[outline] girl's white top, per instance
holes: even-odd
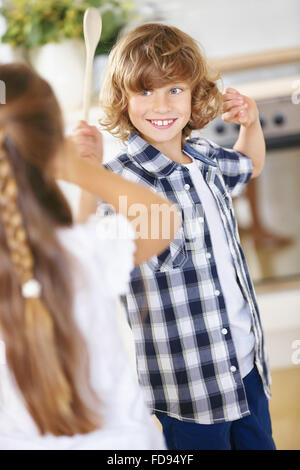
[[[90,219],[88,223],[59,230],[58,235],[62,244],[73,256],[75,265],[69,272],[76,287],[74,301],[74,317],[88,345],[90,362],[91,383],[101,400],[100,411],[103,423],[102,428],[89,434],[57,437],[49,434],[41,436],[25,405],[24,400],[6,363],[4,341],[0,341],[0,450],[23,449],[45,450],[68,449],[105,449],[109,450],[140,449],[165,449],[163,437],[157,425],[147,409],[128,355],[124,348],[119,329],[117,302],[118,296],[127,292],[130,273],[134,266],[133,258],[135,247],[133,230],[127,219],[119,214],[99,219],[95,216]]]

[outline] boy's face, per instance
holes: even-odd
[[[185,82],[175,82],[163,87],[129,94],[128,101],[128,112],[131,122],[145,140],[152,145],[162,151],[169,146],[173,147],[179,145],[181,150],[182,130],[186,125],[190,118],[191,114],[191,90],[189,84]]]

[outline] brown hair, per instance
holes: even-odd
[[[89,407],[92,402],[98,405],[98,400],[89,383],[89,364],[86,344],[77,327],[72,312],[72,293],[69,256],[60,245],[56,234],[57,228],[72,225],[72,217],[68,204],[50,174],[54,156],[63,147],[63,123],[59,106],[49,85],[27,66],[20,64],[0,65],[0,80],[5,83],[6,104],[0,104],[0,256],[1,260],[0,279],[0,327],[6,347],[6,354],[8,365],[24,398],[27,407],[41,434],[70,435],[89,432],[99,428],[99,416]],[[41,296],[26,298],[22,287],[31,279],[36,279],[41,287]],[[86,403],[87,396],[90,400]]]
[[[138,132],[131,123],[127,112],[128,104],[128,93],[141,91],[161,87],[175,81],[186,81],[190,84],[192,93],[192,110],[190,120],[183,130],[183,136],[187,138],[193,130],[202,128],[218,115],[222,108],[222,96],[216,84],[219,75],[210,72],[204,56],[195,40],[185,33],[174,27],[156,23],[148,23],[138,27],[119,40],[111,52],[106,77],[100,95],[100,100],[105,116],[99,121],[102,127],[124,141],[128,138],[131,132]]]

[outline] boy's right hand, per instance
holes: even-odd
[[[94,162],[102,164],[103,158],[103,143],[102,134],[98,130],[96,126],[88,125],[86,121],[81,120],[75,128],[71,134],[70,137],[76,146],[79,154],[81,157],[86,158]]]

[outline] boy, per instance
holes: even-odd
[[[254,291],[240,244],[231,198],[242,190],[250,178],[259,175],[264,165],[265,145],[255,101],[229,88],[222,97],[194,39],[176,28],[158,24],[145,24],[130,32],[118,42],[111,54],[106,81],[102,90],[102,106],[106,116],[101,123],[104,128],[128,143],[124,153],[108,163],[107,167],[124,177],[147,186],[176,203],[182,210],[183,225],[166,251],[135,268],[132,273],[130,291],[126,298],[126,307],[135,342],[138,374],[149,406],[161,422],[169,449],[274,449],[268,405],[270,379],[264,349],[263,333]],[[201,129],[222,111],[224,120],[241,125],[239,135],[233,150],[224,149],[204,139],[186,139],[193,129]],[[81,154],[100,155],[101,142],[97,130],[82,122],[73,137],[81,147]],[[96,208],[96,201],[86,194],[82,198],[82,217]],[[146,306],[147,318],[140,316]]]

